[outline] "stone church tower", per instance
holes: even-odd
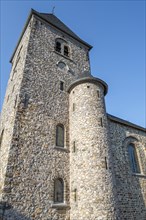
[[[82,40],[75,34],[54,15],[41,13],[32,10],[11,59],[12,67],[2,111],[0,140],[1,148],[1,159],[0,166],[1,170],[0,191],[0,219],[7,220],[114,220],[133,219],[131,218],[121,218],[119,214],[120,206],[117,199],[116,182],[113,159],[113,151],[110,138],[109,117],[106,112],[104,96],[107,94],[107,84],[101,80],[92,76],[90,72],[89,52],[92,47],[87,43]],[[143,210],[143,216],[140,220],[144,220],[145,213]],[[117,121],[110,116],[111,121]]]

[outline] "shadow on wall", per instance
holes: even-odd
[[[146,194],[144,193],[146,188],[146,172],[145,165],[146,161],[144,149],[144,145],[138,141],[135,137],[136,137],[136,133],[133,138],[131,136],[127,138],[125,132],[125,140],[127,141],[124,141],[123,146],[120,146],[117,148],[114,147],[114,166],[116,181],[117,197],[118,203],[119,215],[120,219],[131,220],[146,220]],[[138,172],[134,172],[131,167],[130,158],[130,156],[128,152],[128,145],[132,143],[133,145],[134,144],[135,148],[138,153],[139,157],[137,161],[139,164],[141,168]],[[132,156],[132,162],[134,166],[135,164],[134,159]],[[118,139],[117,137],[115,143],[118,143]]]
[[[146,218],[146,206],[145,201],[146,203],[146,198],[144,196],[144,192],[143,194],[144,189],[146,186],[146,178],[141,176],[141,177],[137,175],[132,174],[131,180],[130,178],[129,181],[129,189],[127,193],[128,204],[128,208],[127,206],[128,211],[127,215],[129,214],[128,218],[130,219],[129,216],[131,216],[131,219],[140,220],[145,220]],[[145,185],[144,183],[145,181]]]
[[[23,215],[16,210],[15,209],[14,210],[12,206],[5,202],[0,202],[0,220],[32,220],[32,219]]]

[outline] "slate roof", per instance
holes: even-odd
[[[53,14],[41,13],[38,12],[33,9],[32,8],[28,18],[21,35],[16,47],[10,60],[10,62],[11,62],[16,51],[19,44],[24,33],[26,29],[30,19],[33,14],[37,16],[49,24],[53,26],[59,30],[67,34],[84,45],[90,50],[92,47],[92,46],[84,41],[80,38],[68,27],[60,20]]]
[[[146,132],[146,128],[140,126],[135,124],[123,119],[117,117],[109,114],[107,114],[109,120],[110,119],[112,121],[117,122],[117,123],[125,125],[136,129],[141,130],[145,132]]]
[[[40,13],[36,12],[40,17],[47,21],[51,24],[56,27],[60,30],[66,33],[75,39],[79,41],[84,44],[91,49],[93,47],[84,41],[79,37],[68,27],[60,20],[53,14]]]
[[[108,85],[102,80],[98,78],[92,76],[89,72],[86,71],[78,77],[71,83],[67,89],[68,92],[70,93],[70,92],[75,86],[83,83],[90,82],[95,84],[99,83],[102,84],[102,85],[104,89],[104,95],[106,95],[108,91]]]

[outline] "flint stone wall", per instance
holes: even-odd
[[[107,117],[105,109],[104,96],[104,90],[101,84],[95,84],[89,82],[85,83],[75,86],[70,93],[70,105],[69,109],[70,115],[70,164],[71,196],[71,220],[94,220],[92,219],[101,220],[117,220],[116,205],[116,195],[114,191],[115,183],[114,179],[114,175],[112,167],[112,153],[109,146],[108,127]]]
[[[89,69],[89,61],[87,58],[87,48],[66,35],[33,16],[32,20],[26,30],[25,35],[21,42],[27,49],[27,54],[20,52],[21,60],[25,61],[23,65],[19,63],[17,69],[17,75],[15,75],[14,82],[9,81],[7,95],[11,89],[13,83],[19,85],[18,91],[19,97],[13,118],[13,123],[7,122],[7,114],[12,111],[12,105],[7,111],[8,105],[3,109],[3,123],[5,127],[7,123],[7,129],[13,130],[9,144],[5,141],[5,146],[2,146],[4,160],[6,161],[3,166],[7,167],[7,172],[2,176],[5,182],[5,186],[9,191],[3,190],[2,201],[6,203],[4,218],[8,220],[32,219],[45,220],[51,219],[55,220],[65,220],[69,219],[69,183],[70,179],[69,170],[69,137],[68,94],[66,89],[73,80],[84,71]],[[54,193],[54,180],[57,178],[63,178],[65,186],[65,205],[62,209],[52,208]],[[60,37],[67,41],[70,48],[70,59],[62,55],[58,54],[55,50],[55,39]],[[60,123],[65,126],[65,149],[56,148],[56,125]],[[65,69],[60,69],[57,65],[60,60],[67,64]],[[60,80],[64,82],[64,91],[60,91]],[[17,64],[14,56],[13,65]],[[13,97],[10,95],[10,102],[12,102]],[[22,71],[19,70],[19,66],[23,67]],[[4,140],[7,138],[5,133]],[[73,70],[70,73],[69,69]]]
[[[146,220],[146,134],[144,131],[133,128],[129,126],[123,125],[114,121],[109,120],[110,139],[111,143],[111,147],[113,154],[113,159],[114,171],[116,179],[117,198],[118,204],[119,214],[121,219],[131,220],[135,219],[136,220]],[[140,174],[136,174],[132,173],[129,159],[128,150],[128,143],[134,143],[137,154],[140,167]]]
[[[73,131],[69,126],[69,107],[69,95],[66,90],[69,84],[72,82],[86,70],[90,70],[89,60],[87,58],[87,49],[75,40],[54,28],[35,16],[33,16],[23,36],[12,61],[13,64],[8,85],[1,117],[1,132],[4,128],[4,133],[1,148],[1,164],[0,197],[1,201],[0,208],[0,215],[6,220],[69,220],[70,216],[70,208],[72,208],[71,215],[71,220],[76,220],[81,219],[85,216],[84,220],[94,220],[105,219],[146,220],[146,152],[145,148],[146,138],[144,132],[112,121],[108,119],[104,107],[104,101],[102,87],[97,88],[101,91],[102,102],[92,91],[92,86],[88,85],[82,90],[77,90],[80,94],[75,94],[77,107],[83,108],[84,104],[88,104],[84,111],[79,111],[79,115],[74,115],[72,119],[76,123],[76,127]],[[60,209],[52,207],[53,203],[54,181],[57,177],[63,178],[65,185],[65,204]],[[93,119],[91,116],[89,121],[85,120],[88,115],[88,110],[91,110],[90,103],[85,102],[85,96],[91,99],[91,103],[98,117],[103,115],[103,128],[97,126],[89,141],[87,138],[89,132],[87,127],[82,134],[78,129],[78,124],[82,119],[82,124],[92,127],[92,123],[97,125],[98,123],[92,109]],[[135,142],[141,171],[140,175],[132,174],[130,167],[127,150],[128,137]],[[56,38],[62,38],[67,41],[70,48],[70,59],[56,52],[54,48]],[[65,126],[65,146],[64,150],[56,147],[55,133],[58,122]],[[57,64],[60,60],[66,63],[66,68],[60,69]],[[72,153],[72,146],[75,139],[77,146],[77,152]],[[60,81],[64,81],[65,91],[60,91]],[[78,189],[77,194],[77,203],[74,202],[74,188]],[[114,179],[106,168],[106,166],[114,171],[115,177]],[[100,148],[92,148],[96,139]],[[93,165],[97,165],[98,169],[89,169]],[[94,190],[90,187],[94,181]],[[115,207],[119,211],[117,217]],[[87,180],[84,185],[84,175]],[[107,157],[107,166],[106,164],[104,158]],[[110,188],[109,195],[106,189]],[[109,207],[109,211],[106,217],[106,212]],[[85,94],[91,90],[91,94]],[[86,193],[91,197],[87,198]],[[89,161],[91,157],[94,161]],[[111,206],[108,204],[111,200]],[[80,162],[82,166],[80,170]]]
[[[0,134],[1,136],[3,130],[3,135],[1,144],[0,155],[1,160],[0,161],[0,199],[3,200],[2,195],[3,197],[3,191],[5,194],[5,192],[9,193],[10,191],[10,186],[8,186],[12,179],[11,180],[12,172],[12,165],[9,161],[9,155],[13,155],[15,157],[17,156],[13,154],[13,136],[16,131],[16,119],[18,103],[20,102],[20,97],[19,99],[21,85],[22,81],[27,51],[29,38],[30,36],[31,27],[29,26],[24,34],[13,59],[13,64],[11,70],[6,92],[2,110],[0,121]],[[20,49],[21,51],[21,56],[20,53]]]

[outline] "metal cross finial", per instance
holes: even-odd
[[[53,6],[52,11],[53,16],[55,11],[55,6]]]

